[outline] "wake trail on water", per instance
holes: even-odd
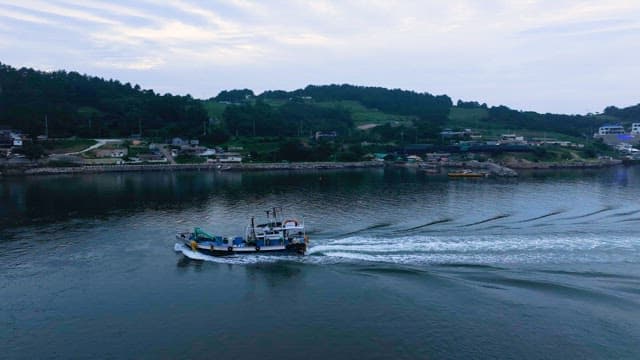
[[[432,264],[465,263],[473,264],[530,263],[593,262],[597,262],[637,258],[636,254],[640,246],[633,238],[627,235],[606,237],[590,234],[561,235],[546,234],[542,235],[499,235],[429,236],[421,235],[390,238],[370,237],[350,237],[339,239],[332,239],[311,247],[307,252],[313,257],[325,257],[350,261],[364,261],[403,264]]]
[[[183,254],[190,259],[228,264],[251,264],[287,261],[323,264],[362,262],[370,262],[411,265],[430,264],[520,264],[605,262],[614,261],[640,261],[640,244],[631,235],[625,234],[604,236],[596,234],[550,234],[528,235],[465,235],[417,235],[393,237],[371,236],[353,236],[330,239],[319,239],[312,243],[305,256],[290,254],[285,255],[267,254],[250,254],[223,256],[212,256],[193,251],[183,244],[175,244],[175,251]]]
[[[603,213],[616,209],[616,207],[612,206],[606,206],[601,209],[588,213],[575,216],[560,218],[556,220],[575,220],[589,217]]]
[[[522,223],[531,222],[542,219],[561,214],[565,212],[567,210],[555,210],[557,211],[553,211],[546,214],[531,218],[519,221],[518,222],[518,223]]]
[[[508,214],[500,214],[502,215],[497,215],[493,217],[479,221],[472,223],[464,225],[461,226],[463,227],[468,227],[472,226],[486,223],[497,220],[509,217],[512,215]]]
[[[441,219],[429,222],[425,224],[406,229],[397,231],[398,233],[403,232],[409,232],[428,227],[434,225],[446,223],[453,221],[453,219],[447,218],[445,219]]]

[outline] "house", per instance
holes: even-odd
[[[184,140],[178,137],[174,137],[171,141],[171,145],[176,146],[181,146],[188,145],[187,141]]]
[[[337,132],[335,131],[317,131],[315,134],[315,140],[317,141],[321,139],[332,139],[337,137]]]
[[[216,155],[216,151],[215,149],[211,149],[205,148],[205,150],[197,154],[199,156],[203,157],[207,157]]]
[[[189,144],[192,146],[198,146],[199,144],[199,140],[195,139],[191,139],[193,140],[189,140]]]
[[[385,161],[385,158],[389,155],[386,153],[374,153],[373,156],[374,160],[379,161]]]
[[[13,147],[19,147],[23,145],[23,141],[22,137],[20,133],[9,129],[0,130],[0,147],[6,147],[4,148]]]
[[[622,125],[618,124],[605,124],[600,127],[597,133],[595,133],[593,137],[597,139],[601,139],[604,143],[610,146],[615,146],[621,143],[627,143],[635,145],[640,143],[640,123],[632,123],[632,129],[631,133],[627,133]]]
[[[218,155],[218,161],[221,162],[232,163],[237,163],[242,162],[242,156],[238,153],[234,153],[229,152],[222,154]]]
[[[11,130],[10,135],[12,138],[14,147],[21,147],[23,144],[23,140],[22,135],[18,132],[12,131]]]
[[[478,139],[482,137],[479,133],[468,128],[463,130],[453,130],[448,128],[446,129],[445,129],[439,133],[442,138],[469,138]]]
[[[194,156],[196,156],[208,150],[206,147],[196,146],[187,145],[183,145],[180,149],[180,154]]]
[[[128,153],[128,149],[126,148],[121,148],[117,149],[100,149],[96,150],[96,157],[99,158],[121,158],[125,157]]]
[[[167,159],[160,153],[150,153],[148,154],[139,154],[138,156],[141,161],[155,163],[163,163],[167,162]]]
[[[463,137],[467,133],[463,131],[455,131],[451,129],[447,128],[440,132],[440,136],[444,138],[450,138],[459,137]]]
[[[426,156],[426,161],[429,162],[447,162],[449,159],[451,155],[450,153],[437,153],[433,152],[435,153],[427,153]]]
[[[500,139],[500,143],[503,144],[508,143],[506,144],[517,143],[524,143],[525,141],[523,136],[518,136],[515,134],[502,134]]]
[[[618,124],[605,124],[600,127],[598,131],[598,135],[620,134],[624,134],[626,132],[625,131],[624,127]]]

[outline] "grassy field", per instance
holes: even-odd
[[[229,141],[226,145],[229,147],[242,147],[243,149],[240,153],[249,153],[253,151],[260,153],[266,153],[276,151],[278,150],[281,143],[282,143],[283,139],[276,137],[262,137],[250,138],[243,137],[239,138],[235,138]]]
[[[485,109],[467,109],[455,107],[452,107],[449,114],[449,126],[453,128],[468,128],[477,129],[482,126],[485,127],[490,124],[482,121],[488,118],[488,111]]]
[[[53,154],[61,154],[77,152],[86,149],[86,148],[96,144],[96,141],[91,139],[60,139],[56,140],[49,140],[42,143],[47,152]]]
[[[373,124],[380,125],[388,123],[411,124],[415,117],[409,116],[395,115],[382,112],[376,109],[368,108],[356,101],[335,101],[331,102],[316,102],[315,105],[324,107],[343,108],[351,112],[354,123],[357,126],[368,124]]]
[[[222,104],[216,101],[212,100],[203,100],[202,103],[209,116],[209,117],[214,118],[221,119],[225,109],[226,109],[227,105],[226,104]]]

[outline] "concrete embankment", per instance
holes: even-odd
[[[368,162],[336,162],[292,163],[251,163],[229,164],[170,164],[136,165],[111,165],[89,166],[67,167],[28,167],[4,169],[1,174],[8,176],[66,174],[95,173],[110,172],[130,172],[153,171],[267,171],[286,170],[343,169],[368,168],[383,167],[383,163],[375,161]]]

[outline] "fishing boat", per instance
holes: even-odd
[[[282,252],[293,252],[302,254],[306,252],[309,240],[305,230],[304,222],[294,218],[284,218],[282,209],[274,208],[266,212],[268,221],[260,225],[255,223],[255,218],[251,217],[250,224],[246,227],[244,236],[228,237],[210,234],[197,227],[191,232],[184,232],[176,235],[177,239],[192,250],[209,255],[221,255]]]
[[[487,173],[481,172],[475,172],[471,170],[467,169],[465,169],[461,171],[448,173],[448,176],[454,178],[474,178],[487,177],[488,175]]]

